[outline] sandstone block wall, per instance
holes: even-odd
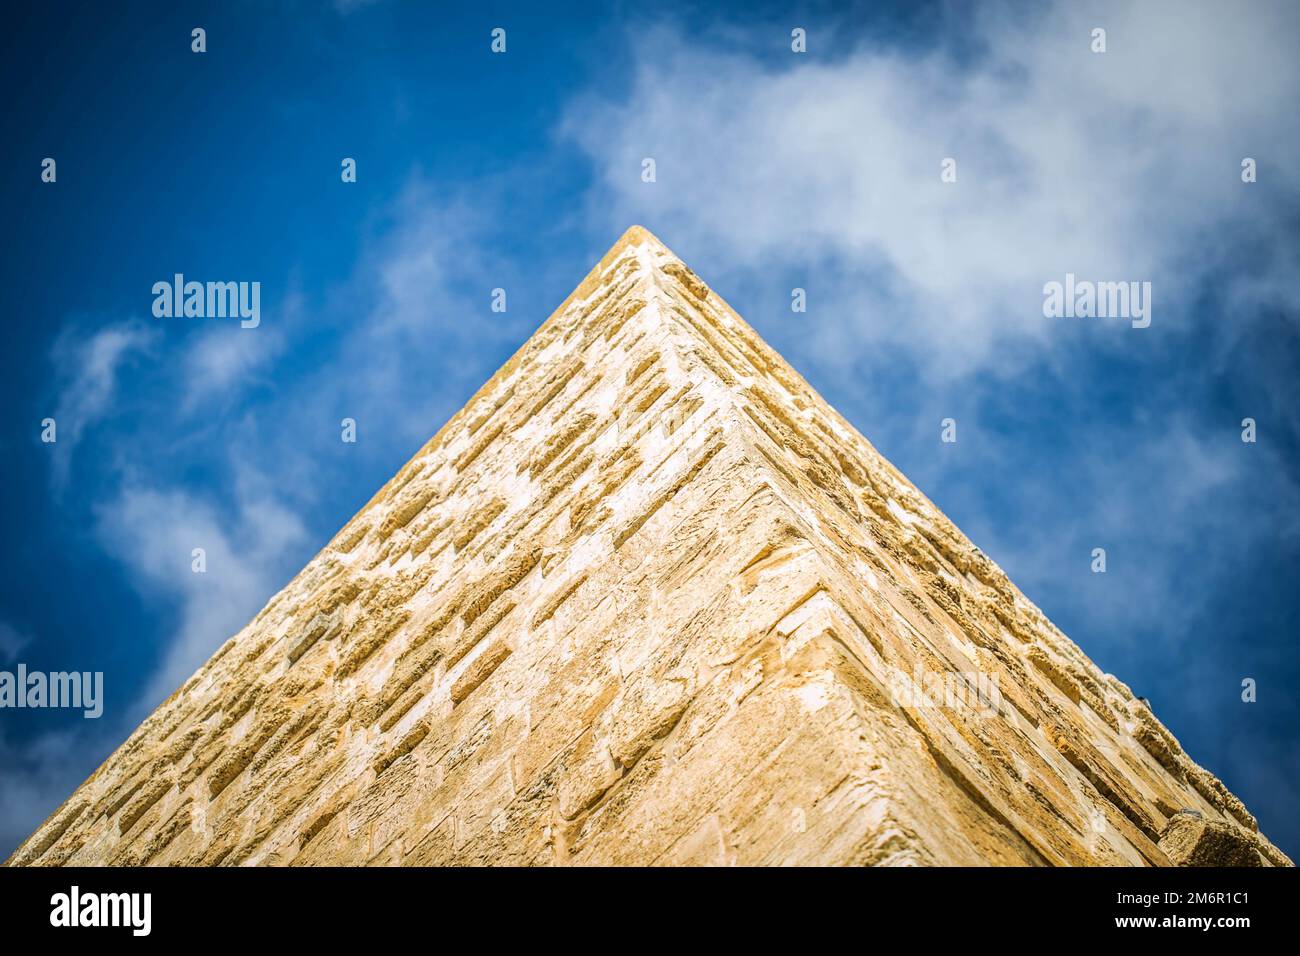
[[[929,502],[655,237],[634,226],[535,335],[257,616],[146,721],[9,860],[9,864],[1037,864],[1288,863],[1231,792],[1188,758],[1172,735],[1119,679],[1101,672]],[[938,708],[912,693],[929,674],[971,691]],[[970,674],[996,679],[997,696],[980,695]]]

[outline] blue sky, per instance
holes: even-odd
[[[0,64],[10,105],[0,118],[6,293],[0,427],[4,575],[0,575],[0,667],[105,672],[105,716],[94,722],[68,711],[0,711],[0,854],[15,846],[176,686],[265,603],[533,331],[629,223],[646,224],[719,291],[1099,664],[1146,697],[1194,758],[1225,779],[1287,853],[1300,853],[1297,616],[1300,563],[1299,328],[1299,16],[1292,5],[1090,4],[639,5],[474,4],[460,11],[381,0],[284,4],[48,4],[9,15]],[[1065,277],[1153,282],[1152,324],[1043,318],[1042,285]],[[151,286],[178,272],[199,280],[260,281],[262,322],[153,318]],[[339,442],[341,418],[357,419],[358,443]],[[789,52],[794,26],[808,30],[808,54]],[[207,549],[208,574],[190,573],[190,550]],[[957,159],[957,183],[939,183],[939,161]],[[792,287],[807,289],[808,313],[790,313]],[[958,442],[939,442],[941,419],[957,419]],[[1092,548],[1107,549],[1107,574],[1090,573]],[[490,30],[507,29],[507,53],[490,53]],[[341,158],[357,159],[358,182],[340,182]],[[58,420],[58,443],[39,441],[44,417]],[[1107,53],[1089,51],[1092,28],[1107,29]],[[57,159],[57,183],[39,182],[45,156]],[[207,53],[190,52],[194,26],[207,29]],[[490,311],[494,287],[508,290],[508,312]],[[1258,421],[1258,443],[1239,440],[1246,416]],[[1242,158],[1257,160],[1258,182],[1241,182]],[[642,158],[656,158],[657,182],[641,182]],[[1258,680],[1258,701],[1241,702],[1244,677]]]

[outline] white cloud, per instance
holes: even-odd
[[[85,338],[79,338],[81,330],[74,327],[59,336],[51,352],[58,391],[54,417],[57,425],[57,440],[51,450],[54,488],[61,491],[67,483],[73,451],[87,430],[113,413],[113,406],[118,393],[118,375],[131,359],[151,348],[156,338],[155,332],[137,321],[127,321],[99,329]]]
[[[448,195],[416,177],[386,211],[386,232],[365,246],[354,274],[337,295],[332,307],[347,314],[333,361],[304,390],[305,399],[318,404],[321,393],[332,395],[341,414],[355,417],[371,442],[377,439],[408,454],[430,437],[496,369],[489,357],[516,346],[544,317],[520,306],[524,266],[493,255],[495,234],[509,231],[509,216],[498,215],[505,205],[495,188],[487,184],[475,192],[473,203],[461,195]],[[502,314],[488,310],[492,288],[508,288],[509,312]]]
[[[897,346],[935,379],[978,370],[1012,371],[1000,346],[1017,340],[1054,348],[1066,337],[1041,314],[1043,284],[1072,272],[1082,278],[1154,281],[1156,331],[1172,327],[1208,267],[1246,241],[1289,250],[1290,225],[1264,197],[1297,188],[1293,159],[1300,144],[1291,114],[1300,96],[1300,67],[1292,53],[1300,9],[1288,4],[1252,3],[1249,14],[1221,4],[1170,2],[1079,7],[1061,2],[1039,11],[1019,5],[945,23],[949,42],[919,53],[869,43],[839,61],[792,55],[773,62],[656,28],[633,40],[639,64],[629,97],[616,102],[599,93],[568,110],[565,129],[591,158],[600,181],[590,196],[590,217],[610,231],[641,220],[702,271],[763,274],[786,267],[803,268],[810,297],[830,320],[817,325],[815,350],[831,364],[880,344]],[[1236,289],[1249,301],[1296,301],[1291,265],[1281,257]],[[1269,185],[1244,186],[1239,176],[1242,156],[1258,158]],[[1108,29],[1109,53],[1089,51],[1089,30],[1099,23]],[[949,156],[959,163],[956,184],[940,182],[940,161]],[[647,155],[657,159],[657,183],[640,182],[640,162]]]
[[[242,479],[236,484],[232,517],[223,518],[209,502],[182,490],[128,481],[116,498],[97,507],[96,532],[108,551],[123,561],[135,576],[140,590],[174,604],[178,620],[176,631],[132,712],[138,720],[179,687],[226,639],[243,627],[287,578],[289,557],[305,542],[306,532],[299,518],[286,508],[262,480]],[[192,551],[197,547],[205,549],[206,573],[192,571]]]
[[[190,410],[234,393],[241,394],[240,387],[255,381],[258,373],[279,353],[283,339],[279,332],[259,326],[255,329],[244,329],[234,325],[221,325],[199,334],[184,358],[186,385],[183,407]]]

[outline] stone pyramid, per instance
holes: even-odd
[[[1101,672],[1006,577],[680,260],[643,228],[632,227],[540,329],[267,606],[168,700],[10,857],[10,864],[898,864],[1033,865],[1214,863],[1289,864],[1227,788],[1188,758],[1172,735],[1119,679]]]

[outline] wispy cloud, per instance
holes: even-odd
[[[229,398],[232,390],[238,391],[237,398],[243,398],[242,390],[275,359],[283,343],[282,335],[272,327],[245,330],[232,325],[223,325],[199,334],[185,355],[185,391],[182,405],[188,411],[207,406],[212,400],[221,401]]]
[[[262,482],[241,481],[230,514],[222,517],[205,498],[174,487],[156,488],[147,483],[128,480],[118,495],[97,508],[96,533],[106,549],[131,569],[143,593],[172,605],[179,621],[159,663],[132,710],[137,720],[173,692],[226,639],[246,624],[285,577],[284,557],[304,541],[306,531],[299,517],[287,509]],[[200,573],[193,569],[193,551],[202,548],[207,569]]]
[[[0,860],[32,832],[42,819],[62,803],[68,795],[109,752],[118,740],[110,743],[97,727],[89,731],[80,726],[19,737],[11,736],[4,723],[0,723]]]
[[[148,350],[156,340],[156,333],[140,322],[132,320],[107,326],[82,339],[83,330],[75,327],[65,331],[56,341],[51,354],[58,391],[55,415],[57,438],[52,454],[52,479],[57,492],[67,485],[74,450],[87,430],[111,415],[118,390],[120,373],[130,361]]]
[[[798,267],[821,314],[836,316],[813,333],[827,362],[885,343],[903,350],[922,372],[938,379],[981,369],[1009,373],[1006,343],[1026,339],[1048,349],[1069,341],[1041,317],[1042,285],[1071,271],[1082,278],[1155,280],[1157,324],[1175,323],[1208,266],[1250,241],[1271,253],[1234,292],[1249,303],[1296,301],[1286,215],[1240,180],[1240,160],[1251,155],[1266,168],[1271,194],[1298,188],[1293,157],[1300,142],[1291,108],[1300,96],[1300,69],[1291,53],[1300,13],[1292,4],[1258,3],[1245,15],[1216,3],[991,6],[978,15],[949,12],[936,45],[917,52],[868,40],[844,58],[791,55],[775,60],[741,52],[731,40],[699,41],[664,26],[646,30],[633,42],[639,65],[627,99],[599,93],[577,102],[567,115],[566,131],[590,156],[600,181],[589,197],[593,220],[611,224],[645,220],[692,259],[758,278],[776,266]],[[1108,29],[1108,53],[1090,52],[1090,31],[1098,25]],[[642,157],[657,160],[657,183],[640,181]],[[956,159],[957,182],[941,182],[940,163]],[[848,269],[854,282],[835,281]]]
[[[493,263],[484,215],[416,180],[385,209],[384,230],[365,245],[353,275],[317,293],[324,303],[310,306],[295,292],[255,331],[229,325],[197,330],[187,338],[162,343],[160,332],[129,323],[107,327],[78,349],[64,341],[58,354],[76,357],[67,401],[104,415],[119,385],[115,374],[129,356],[144,358],[149,374],[123,388],[141,408],[179,408],[178,425],[221,437],[178,448],[169,429],[133,430],[100,469],[93,530],[102,548],[121,562],[137,589],[178,621],[131,711],[134,722],[172,692],[228,637],[238,631],[347,516],[319,519],[316,506],[342,474],[381,462],[385,474],[416,450],[492,371],[485,344],[510,341],[520,332],[499,315],[488,323],[489,291],[509,270]],[[271,363],[295,350],[312,355],[312,367],[281,378],[269,374]],[[341,453],[339,422],[343,416],[357,419],[360,442]],[[191,552],[204,548],[207,572],[191,571]],[[186,472],[200,466],[209,479],[197,488]]]
[[[501,234],[509,230],[509,213],[499,190],[489,182],[469,196],[463,192],[447,193],[416,174],[384,210],[383,229],[364,246],[353,275],[332,292],[329,321],[337,331],[335,347],[314,381],[303,384],[302,396],[319,406],[319,396],[329,395],[341,413],[355,418],[372,441],[410,454],[446,420],[495,369],[492,355],[511,350],[541,319],[517,306],[533,280],[518,262],[494,253]],[[515,306],[505,313],[490,312],[491,289],[506,286]]]
[[[1054,616],[1089,622],[1096,644],[1127,653],[1135,636],[1157,634],[1173,651],[1205,613],[1207,602],[1219,596],[1216,589],[1189,587],[1189,581],[1228,580],[1248,557],[1253,543],[1280,532],[1275,512],[1225,506],[1241,488],[1268,470],[1269,452],[1234,440],[1204,436],[1183,417],[1164,420],[1154,426],[1094,425],[1075,439],[1082,445],[1066,469],[1017,470],[1014,481],[994,492],[1000,500],[990,501],[988,481],[940,482],[963,513],[980,515],[964,528],[1003,566],[1014,569],[1014,581],[1032,596],[1048,595]],[[962,469],[993,476],[1003,469],[999,462],[1022,460],[1016,435],[981,434],[962,460]],[[1284,484],[1268,485],[1282,512],[1300,505],[1294,490]],[[1092,549],[1104,548],[1108,566],[1105,576],[1091,572]]]

